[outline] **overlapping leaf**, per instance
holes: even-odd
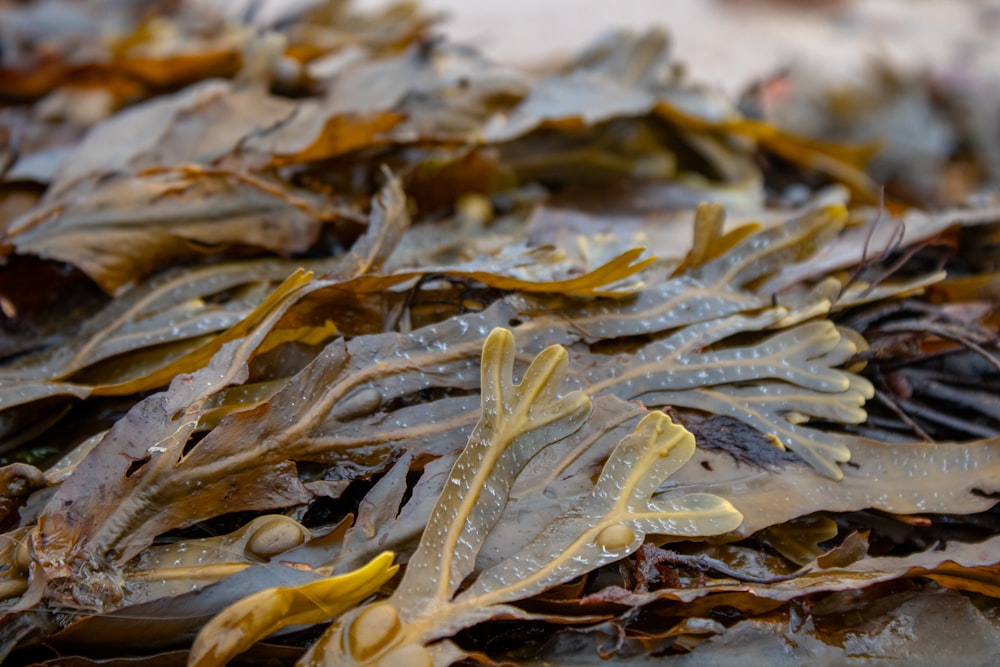
[[[386,552],[357,570],[293,588],[266,589],[243,599],[235,605],[229,607],[205,626],[192,647],[188,664],[195,667],[223,664],[248,648],[258,640],[283,627],[301,624],[313,624],[325,621],[356,605],[372,594],[394,574],[398,566],[392,565],[392,553]]]
[[[831,656],[821,624],[890,590],[925,601],[938,585],[999,597],[996,585],[997,376],[993,272],[996,208],[988,202],[936,214],[902,210],[894,184],[879,209],[845,208],[847,188],[809,190],[831,179],[850,185],[855,206],[873,191],[861,168],[868,150],[800,136],[741,115],[726,99],[682,82],[662,31],[613,35],[539,82],[460,47],[421,38],[427,20],[411,5],[358,21],[333,2],[303,14],[305,4],[264,3],[249,8],[237,26],[219,20],[193,35],[172,10],[111,46],[73,55],[57,50],[30,72],[32,38],[5,54],[0,88],[23,98],[52,91],[39,106],[3,109],[0,326],[13,334],[0,383],[0,453],[6,458],[0,500],[0,654],[41,639],[67,659],[170,660],[188,645],[206,618],[233,605],[201,634],[191,659],[210,663],[228,659],[273,632],[341,618],[311,650],[306,662],[450,663],[478,650],[505,657],[493,630],[509,628],[523,658],[554,656],[523,645],[524,622],[568,656],[669,654],[722,645],[809,609],[807,623],[781,634]],[[98,293],[97,288],[62,289],[81,275],[45,258],[73,263],[116,298],[76,330],[51,336],[60,294]],[[703,200],[736,206],[729,227],[717,203],[696,211],[693,242],[666,219]],[[610,640],[580,650],[559,624]],[[965,276],[924,297],[945,267]],[[223,70],[235,79],[174,88]],[[392,564],[387,548],[407,573],[392,593]],[[290,661],[299,648],[255,647]],[[78,89],[64,85],[69,73],[90,76]],[[63,459],[43,472],[43,460],[61,447]],[[114,114],[155,91],[172,93]]]
[[[515,479],[536,452],[576,430],[589,409],[589,401],[578,390],[558,399],[555,393],[565,371],[566,351],[556,346],[545,349],[530,365],[520,385],[513,384],[513,336],[499,328],[488,337],[482,356],[482,418],[455,464],[402,581],[389,599],[344,616],[304,658],[305,664],[371,664],[383,660],[417,659],[448,665],[461,652],[449,642],[427,645],[433,640],[490,618],[524,616],[508,603],[528,597],[636,550],[647,532],[701,537],[734,529],[743,519],[725,500],[705,493],[651,501],[650,497],[665,478],[686,462],[695,449],[692,435],[660,413],[651,414],[615,448],[591,494],[515,555],[477,575],[473,584],[456,596],[458,589],[470,575],[487,534],[500,517]]]

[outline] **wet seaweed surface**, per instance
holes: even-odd
[[[80,22],[50,45],[29,17],[54,1],[0,8],[13,29],[1,38],[0,118],[0,653],[13,664],[228,664],[383,665],[646,663],[741,664],[749,655],[774,656],[776,664],[932,663],[948,655],[987,665],[1000,649],[1000,439],[997,261],[1000,208],[985,117],[924,78],[880,73],[882,103],[856,117],[831,104],[806,133],[789,120],[810,91],[790,73],[783,114],[758,86],[737,105],[682,76],[665,32],[613,33],[560,67],[528,73],[487,61],[472,48],[434,37],[434,18],[412,4],[363,15],[338,2],[226,16],[198,3],[143,3]],[[920,165],[902,160],[895,126],[887,120],[884,146],[852,127],[910,105],[949,126],[957,140]]]

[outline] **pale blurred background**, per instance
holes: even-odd
[[[640,29],[656,24],[668,27],[674,39],[676,57],[686,64],[693,80],[713,84],[734,95],[751,81],[792,63],[806,64],[849,76],[870,65],[873,57],[882,58],[899,67],[923,67],[975,60],[979,66],[996,70],[1000,64],[1000,0],[537,0],[423,0],[422,6],[448,14],[442,31],[459,41],[472,43],[495,60],[528,68],[568,56],[595,37],[614,27]],[[359,0],[357,7],[379,7],[388,3],[384,0]]]

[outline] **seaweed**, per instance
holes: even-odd
[[[314,664],[595,659],[709,661],[742,641],[797,642],[822,656],[906,656],[872,626],[940,600],[989,638],[996,605],[998,461],[997,208],[988,193],[951,210],[922,211],[892,182],[881,194],[864,166],[874,146],[833,144],[742,113],[723,97],[685,80],[662,30],[610,34],[563,66],[528,75],[428,33],[431,19],[412,4],[361,17],[340,4],[252,7],[238,20],[191,21],[186,4],[152,3],[164,13],[153,21],[122,12],[120,40],[97,39],[113,12],[91,12],[79,51],[44,36],[19,6],[0,8],[4,24],[0,167],[0,656],[24,663],[265,660]],[[973,192],[974,168],[959,178]]]
[[[648,498],[665,478],[690,458],[694,448],[693,437],[661,413],[651,413],[613,451],[589,497],[561,516],[521,551],[476,576],[472,584],[455,595],[472,572],[484,539],[498,519],[517,475],[538,450],[578,429],[590,408],[587,398],[575,391],[557,398],[555,393],[565,372],[566,352],[556,345],[538,354],[519,385],[512,383],[513,336],[502,328],[492,331],[483,350],[482,415],[432,512],[419,546],[410,558],[403,578],[388,600],[357,609],[341,618],[303,659],[304,664],[364,664],[401,659],[448,664],[462,652],[449,642],[432,642],[473,624],[500,617],[527,617],[509,604],[613,561],[637,549],[646,533],[698,536],[721,533],[736,527],[743,518],[722,499],[702,493],[657,501]]]

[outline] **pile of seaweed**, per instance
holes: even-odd
[[[880,103],[844,119],[822,104],[805,130],[795,127],[795,95],[764,105],[750,92],[740,106],[683,78],[664,32],[612,33],[560,68],[529,74],[487,61],[470,48],[434,36],[435,19],[409,3],[362,16],[340,2],[268,4],[231,16],[224,3],[89,1],[85,10],[54,0],[0,8],[4,24],[0,119],[0,654],[20,663],[95,665],[578,663],[742,664],[754,654],[778,663],[938,662],[947,654],[987,665],[1000,648],[1000,389],[997,149],[970,99],[950,98],[926,78],[881,75],[879,87],[850,93]],[[903,108],[932,116],[948,137],[908,160],[905,129],[866,136]]]

